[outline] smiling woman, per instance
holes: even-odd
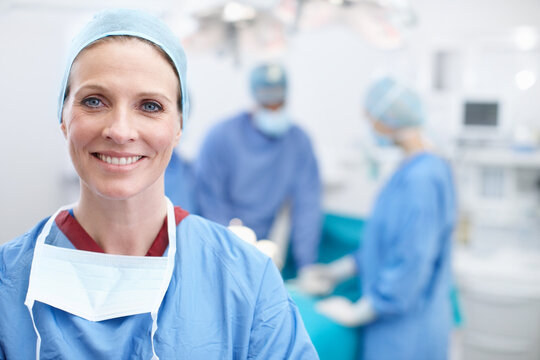
[[[160,199],[164,192],[163,175],[173,149],[177,145],[181,135],[180,120],[181,116],[175,99],[179,98],[179,81],[172,67],[154,47],[131,36],[129,41],[106,41],[85,50],[77,57],[72,67],[69,82],[70,93],[65,100],[61,128],[68,142],[71,157],[81,180],[82,198],[94,197],[109,199],[127,199],[131,202],[143,197],[148,207],[150,199]],[[92,215],[84,208],[79,206],[75,208],[75,216],[82,221]],[[150,245],[134,239],[136,243],[141,245],[141,252],[133,255],[144,255],[144,248]]]
[[[0,247],[0,359],[30,358],[123,359],[236,359],[259,358],[316,359],[317,355],[307,335],[296,307],[285,290],[280,275],[271,260],[221,226],[174,207],[164,194],[164,173],[174,148],[182,137],[182,122],[187,112],[186,63],[184,51],[168,28],[156,18],[134,10],[113,10],[98,14],[73,41],[59,100],[59,118],[73,164],[80,178],[81,196],[76,204],[62,208],[27,233]]]

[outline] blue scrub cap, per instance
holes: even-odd
[[[270,105],[285,102],[287,83],[287,75],[284,67],[278,64],[263,64],[256,67],[251,71],[250,80],[251,90],[254,97],[257,102],[263,105]]]
[[[163,21],[155,17],[138,10],[116,9],[98,12],[94,17],[71,42],[68,54],[68,58],[61,86],[58,103],[58,116],[60,123],[62,119],[62,113],[67,83],[73,62],[80,52],[95,41],[108,36],[121,35],[137,37],[150,41],[160,47],[170,58],[174,64],[178,74],[181,88],[182,116],[184,126],[187,120],[189,108],[189,103],[186,79],[186,71],[187,63],[184,50],[178,39]]]
[[[425,116],[423,110],[421,101],[417,93],[404,85],[389,77],[384,77],[373,84],[369,87],[365,101],[365,108],[368,114],[375,119],[392,128],[396,128],[415,127],[421,125],[424,121]]]

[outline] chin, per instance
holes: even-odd
[[[91,186],[87,188],[92,195],[111,200],[126,200],[137,196],[144,192],[144,187],[138,186],[130,186],[119,184],[113,184],[115,185],[103,186]]]

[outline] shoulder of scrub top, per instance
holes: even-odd
[[[245,126],[246,122],[250,120],[251,114],[248,112],[239,112],[239,113],[219,121],[211,127],[205,137],[205,143],[209,143],[213,144],[217,142],[233,142],[237,141],[231,134],[242,134],[245,130]]]
[[[203,263],[206,271],[212,272],[212,276],[218,279],[223,275],[235,282],[246,298],[254,302],[263,279],[268,276],[267,272],[269,267],[275,266],[269,258],[253,246],[242,240],[224,226],[196,215],[190,214],[179,225],[177,231],[177,263],[185,266],[185,271],[195,268],[200,268]],[[281,282],[281,278],[279,277],[273,280]]]
[[[37,237],[43,228],[48,218],[41,221],[33,228],[24,234],[0,246],[0,288],[4,285],[13,286],[17,286],[17,281],[22,280],[27,282],[30,270],[30,266],[33,258],[33,254]]]
[[[308,148],[312,150],[312,143],[311,139],[309,135],[300,125],[296,124],[293,123],[290,130],[288,136],[292,138],[293,138],[295,145],[296,143],[299,148]]]
[[[429,152],[425,152],[417,155],[408,161],[403,167],[404,173],[403,178],[407,183],[425,186],[435,181],[441,181],[440,177],[449,175],[450,169],[449,164],[444,159],[437,155]]]

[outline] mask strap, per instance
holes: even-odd
[[[36,241],[30,272],[28,289],[24,303],[28,309],[37,338],[36,343],[36,360],[39,360],[40,349],[41,345],[41,337],[37,328],[33,314],[34,298],[31,285],[32,283],[34,267],[35,263],[40,260],[39,259],[41,255],[41,247],[40,245],[44,244],[46,238],[49,234],[53,223],[58,214],[62,211],[71,208],[75,207],[75,203],[70,205],[61,207],[53,216],[51,216],[44,226],[43,230],[40,233]]]
[[[152,355],[152,360],[159,360],[159,357],[156,355],[154,343],[154,336],[158,326],[157,325],[157,312],[153,311],[151,313],[152,320],[151,339],[152,351],[153,357]]]
[[[176,221],[174,211],[174,206],[170,200],[166,196],[167,206],[167,224],[169,244],[167,252],[168,259],[167,264],[166,272],[161,289],[161,293],[155,306],[153,311],[151,312],[152,322],[151,336],[152,354],[153,352],[152,360],[159,360],[159,357],[156,355],[154,343],[154,337],[158,327],[157,320],[159,309],[171,280],[174,267],[176,248]]]
[[[30,315],[34,329],[37,336],[36,345],[36,360],[39,360],[40,356],[41,338],[35,322],[32,310],[34,304],[34,300],[32,300],[27,303],[25,301],[25,305],[26,305],[30,314]]]

